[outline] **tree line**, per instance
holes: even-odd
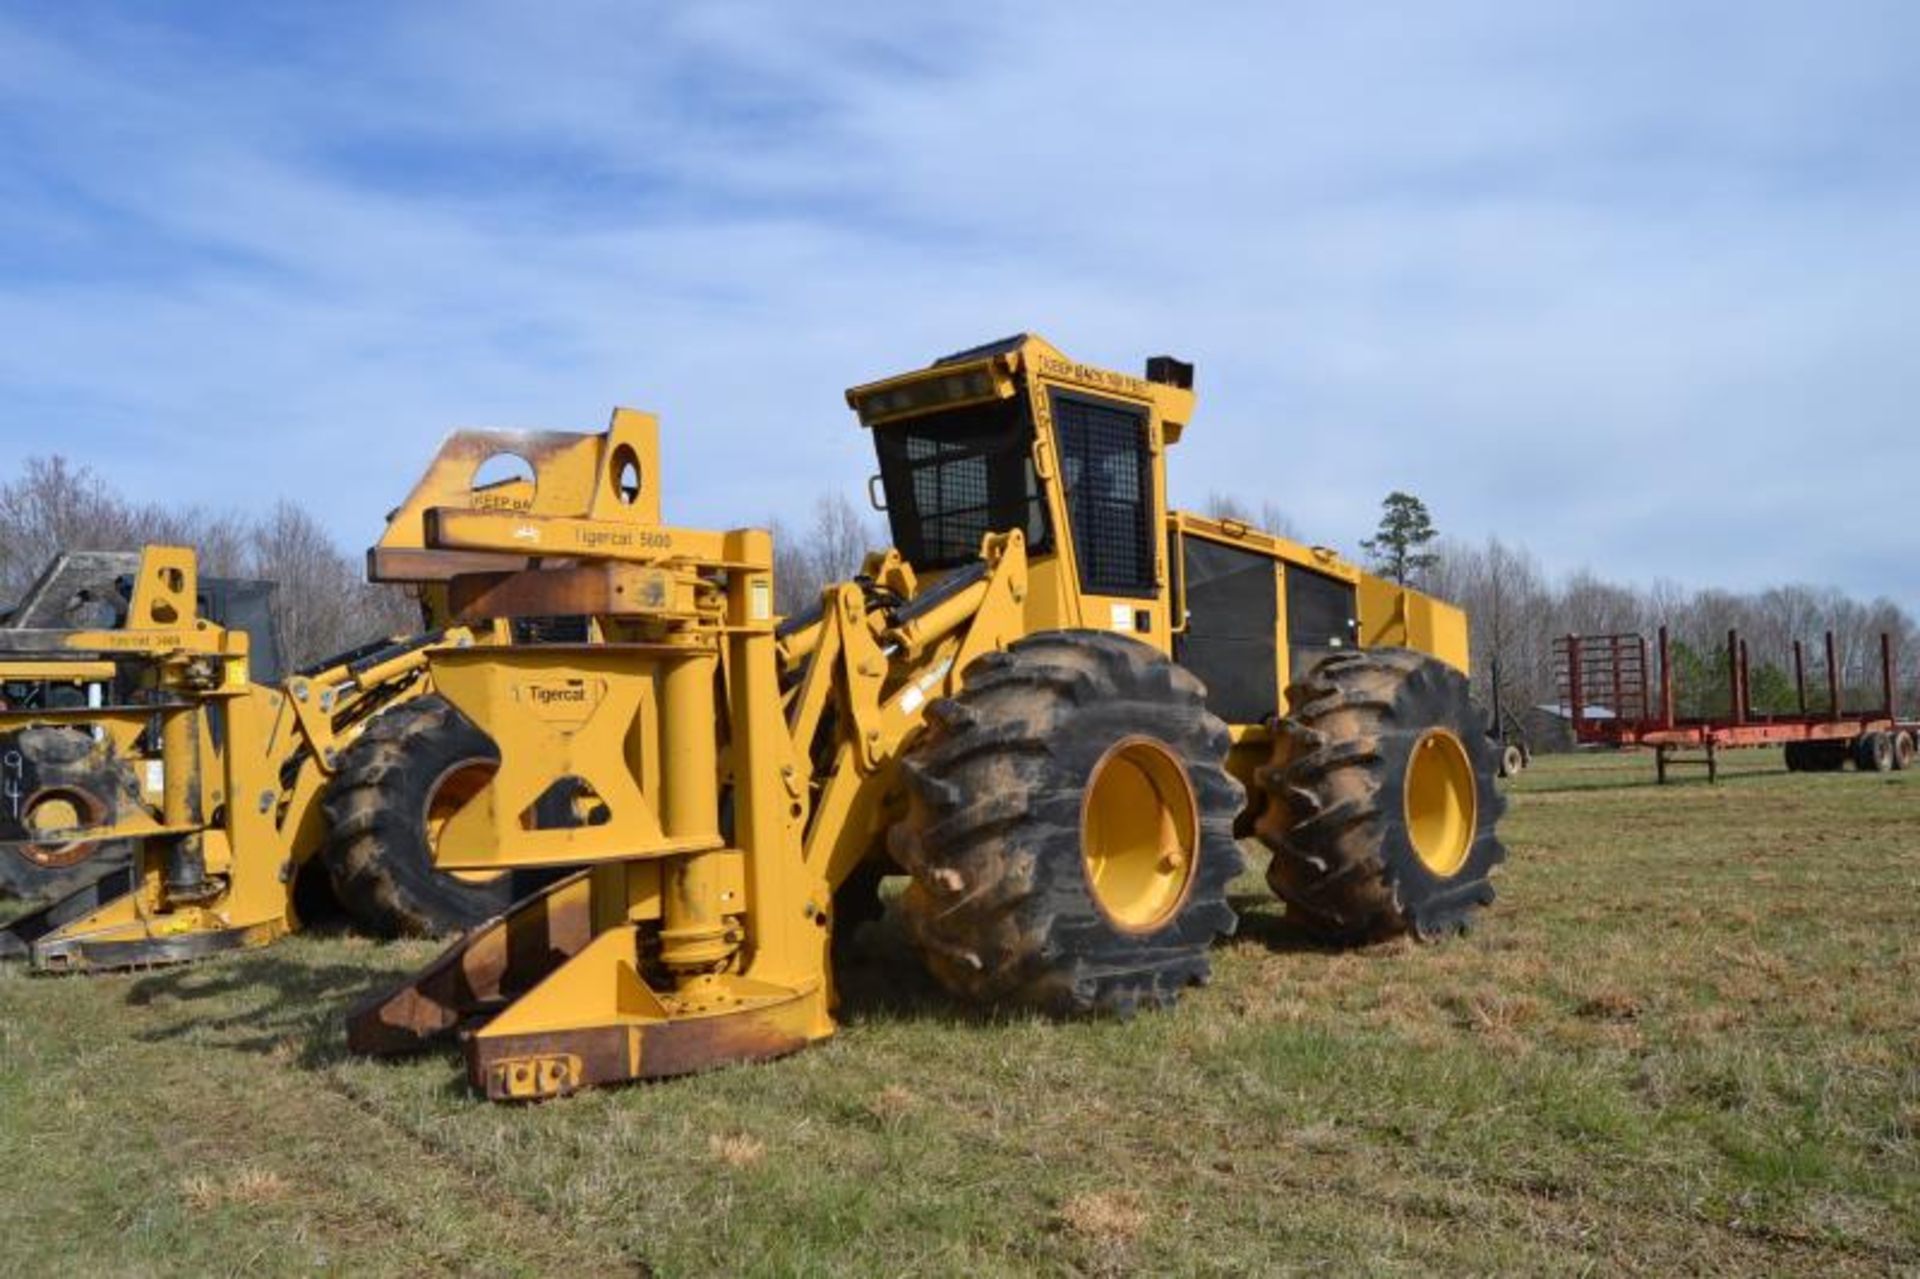
[[[1825,710],[1827,682],[1822,634],[1831,629],[1835,638],[1835,663],[1846,706],[1877,706],[1881,689],[1880,637],[1885,632],[1894,642],[1897,690],[1908,712],[1920,704],[1920,626],[1897,603],[1884,597],[1862,602],[1834,588],[1790,583],[1750,592],[1687,588],[1665,581],[1641,587],[1617,582],[1583,569],[1553,580],[1526,549],[1492,538],[1478,545],[1440,539],[1434,543],[1434,561],[1418,584],[1468,612],[1478,697],[1490,703],[1497,669],[1503,707],[1560,704],[1553,657],[1554,640],[1567,635],[1639,634],[1647,642],[1650,709],[1657,710],[1656,636],[1662,625],[1669,633],[1678,715],[1726,715],[1731,709],[1728,633],[1736,629],[1748,650],[1750,703],[1757,713],[1791,713],[1798,705],[1792,654],[1794,641],[1802,643],[1810,707]]]
[[[1837,666],[1849,705],[1871,704],[1879,692],[1879,635],[1893,636],[1903,705],[1920,707],[1920,626],[1891,599],[1858,600],[1831,588],[1791,584],[1748,593],[1614,582],[1585,570],[1554,579],[1525,548],[1493,537],[1478,545],[1442,537],[1417,497],[1397,492],[1386,498],[1377,534],[1361,543],[1372,568],[1464,607],[1470,620],[1476,697],[1491,706],[1497,671],[1501,705],[1514,710],[1559,703],[1552,646],[1560,636],[1635,633],[1647,636],[1650,655],[1658,626],[1669,627],[1680,714],[1724,714],[1728,709],[1727,630],[1737,628],[1749,645],[1751,702],[1760,713],[1795,709],[1791,644],[1805,644],[1810,698],[1820,707],[1826,686],[1821,632],[1835,632]],[[289,661],[301,666],[381,635],[403,633],[418,626],[418,610],[402,588],[366,584],[359,556],[343,552],[309,511],[285,499],[260,516],[129,501],[88,468],[51,456],[30,458],[0,490],[0,607],[20,596],[55,554],[63,550],[133,550],[150,541],[194,547],[205,575],[268,579],[277,583],[276,616]],[[789,615],[812,605],[824,587],[855,575],[866,553],[890,541],[883,519],[838,492],[820,496],[804,521],[767,520],[775,536],[776,608]],[[1271,502],[1254,507],[1232,495],[1215,493],[1205,502],[1206,513],[1297,537],[1293,522]]]
[[[151,542],[194,548],[202,576],[270,580],[277,584],[273,607],[286,658],[295,667],[304,666],[372,639],[419,629],[419,609],[402,588],[367,584],[359,557],[345,555],[310,512],[285,499],[263,514],[252,515],[129,501],[90,469],[57,456],[28,458],[18,475],[0,487],[0,610],[19,598],[60,551],[131,551]]]

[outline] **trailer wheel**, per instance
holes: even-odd
[[[1527,764],[1527,758],[1519,745],[1509,743],[1500,750],[1498,775],[1504,779],[1516,776],[1524,770]]]
[[[440,826],[497,768],[498,754],[491,740],[440,696],[432,693],[381,711],[345,752],[323,803],[331,828],[322,856],[336,898],[358,926],[378,936],[432,936],[465,930],[503,911],[517,896],[512,872],[469,877],[436,869],[433,852]]]
[[[913,877],[899,903],[902,919],[932,975],[948,990],[974,1003],[1031,1006],[1053,1013],[1130,1012],[1174,1002],[1185,986],[1204,982],[1210,974],[1209,946],[1237,924],[1224,890],[1243,865],[1231,831],[1245,794],[1223,767],[1229,744],[1225,725],[1205,709],[1200,681],[1141,643],[1098,631],[1035,634],[971,664],[961,693],[928,708],[929,730],[902,764],[909,810],[889,833],[889,852]]]
[[[1915,754],[1915,743],[1912,733],[1906,730],[1898,730],[1893,737],[1892,767],[1896,770],[1905,770],[1912,765]]]
[[[1891,733],[1876,730],[1865,733],[1854,740],[1853,755],[1856,768],[1863,772],[1889,772],[1894,766],[1894,745]]]
[[[1783,749],[1784,765],[1787,771],[1792,772],[1807,771],[1805,743],[1798,741],[1790,741],[1785,744]]]
[[[1398,648],[1334,652],[1287,690],[1291,715],[1280,720],[1273,761],[1258,774],[1269,800],[1256,831],[1273,853],[1268,883],[1309,930],[1335,941],[1356,942],[1409,933],[1424,939],[1464,928],[1473,912],[1495,897],[1488,875],[1506,856],[1494,830],[1505,803],[1491,779],[1498,764],[1484,736],[1477,731],[1465,675],[1432,657]]]

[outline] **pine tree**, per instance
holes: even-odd
[[[1402,586],[1410,584],[1438,562],[1438,554],[1423,549],[1438,536],[1424,503],[1413,495],[1395,490],[1382,501],[1383,513],[1375,536],[1362,541],[1361,545],[1375,569]]]

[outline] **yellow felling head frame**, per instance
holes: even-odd
[[[190,959],[224,949],[264,944],[295,928],[292,877],[324,840],[324,821],[318,801],[340,751],[373,712],[422,692],[427,651],[472,642],[465,629],[416,638],[345,656],[325,669],[297,674],[273,688],[250,682],[246,632],[225,629],[198,615],[197,559],[188,547],[148,546],[142,552],[125,624],[116,629],[1,632],[26,658],[22,667],[65,669],[48,655],[67,654],[107,671],[113,682],[135,684],[132,701],[96,707],[0,711],[0,743],[40,728],[67,728],[92,736],[86,795],[71,793],[70,781],[41,787],[17,777],[18,821],[0,821],[0,839],[26,848],[134,841],[133,864],[0,929],[0,958],[26,959],[39,969],[114,968]]]
[[[829,947],[834,889],[876,847],[898,755],[931,701],[952,692],[966,663],[1017,636],[1028,583],[1020,534],[988,537],[978,571],[917,609],[881,610],[869,585],[841,584],[826,592],[819,616],[798,631],[775,634],[771,538],[764,530],[700,531],[659,524],[656,424],[651,416],[621,409],[601,437],[468,432],[450,438],[373,553],[375,567],[442,579],[452,616],[524,618],[591,612],[590,642],[433,655],[434,684],[499,746],[501,766],[488,785],[445,825],[439,864],[459,871],[570,864],[589,868],[469,936],[412,983],[356,1012],[350,1040],[370,1052],[409,1048],[521,993],[467,1039],[470,1075],[491,1097],[519,1098],[787,1052],[831,1032]],[[533,466],[534,482],[509,508],[470,503],[471,477],[490,452],[513,451]],[[559,786],[571,799],[572,819],[555,824],[539,801]],[[897,556],[870,560],[871,579],[905,584]],[[825,740],[832,759],[819,767],[813,754]]]

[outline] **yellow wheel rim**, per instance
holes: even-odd
[[[1471,761],[1462,742],[1450,730],[1430,729],[1417,741],[1408,765],[1404,795],[1405,822],[1416,856],[1430,872],[1445,879],[1462,869],[1472,849],[1477,826],[1477,785]]]
[[[1199,833],[1196,802],[1183,765],[1167,748],[1152,739],[1134,737],[1121,740],[1097,762],[1086,788],[1082,812],[1082,850],[1088,884],[1096,905],[1116,927],[1133,932],[1152,931],[1174,916],[1186,898],[1194,876]]]
[[[425,810],[424,827],[429,852],[436,857],[444,828],[451,817],[480,791],[497,771],[497,764],[490,760],[474,759],[457,763],[441,773],[429,789]],[[506,871],[452,871],[447,873],[459,881],[471,884],[486,884],[499,879]]]

